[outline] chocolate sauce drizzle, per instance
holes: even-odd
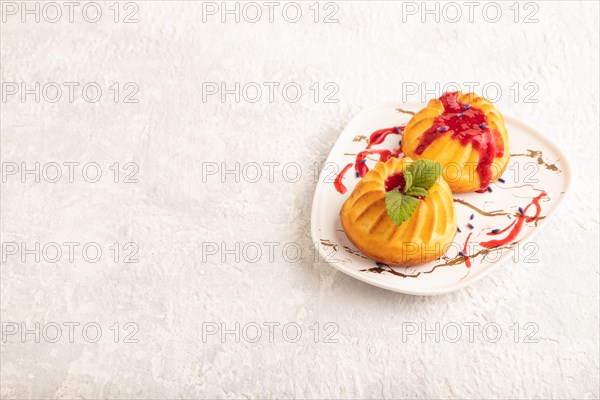
[[[339,251],[338,250],[338,245],[330,240],[326,239],[320,239],[321,245],[323,245],[325,247],[332,247],[335,252]]]
[[[396,111],[400,113],[411,115],[415,115],[415,112],[414,112],[400,108],[398,108],[400,107],[396,108]]]
[[[500,216],[510,215],[510,213],[502,210],[496,210],[488,212],[481,209],[471,204],[464,200],[460,199],[454,199],[454,202],[464,205],[472,209],[478,213],[482,215],[491,217]]]
[[[358,135],[354,137],[352,141],[354,142],[358,142],[363,141],[367,144],[369,144],[369,138],[367,136],[363,135]]]
[[[465,263],[465,256],[458,255],[451,259],[445,256],[441,258],[447,262],[436,265],[431,269],[427,271],[421,271],[414,274],[407,274],[399,272],[395,270],[387,264],[379,263],[377,267],[359,270],[362,272],[370,272],[380,274],[387,273],[404,278],[416,278],[423,274],[429,274],[433,272],[438,268],[458,265],[459,264]],[[511,249],[519,243],[515,241],[503,246],[498,247],[491,249],[484,248],[472,254],[467,256],[470,260],[481,255],[484,257],[491,252],[506,249]]]
[[[511,154],[511,157],[519,157],[523,156],[524,157],[535,158],[538,165],[541,165],[548,170],[560,173],[563,172],[557,167],[556,163],[561,160],[557,160],[554,164],[549,164],[543,160],[543,152],[539,150],[535,150],[527,149],[527,153],[519,154]]]

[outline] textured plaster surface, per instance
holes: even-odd
[[[220,23],[218,15],[203,23],[201,2],[139,2],[138,24],[114,23],[106,2],[100,23],[87,23],[77,13],[74,23],[21,22],[12,16],[1,27],[1,82],[99,82],[104,97],[95,105],[83,100],[79,91],[74,102],[21,101],[15,96],[1,103],[2,163],[98,162],[104,174],[98,183],[88,183],[77,174],[72,184],[65,177],[56,183],[9,176],[1,186],[2,243],[97,242],[105,249],[98,263],[83,261],[79,247],[72,264],[65,254],[58,263],[7,256],[1,267],[1,398],[455,398],[599,398],[598,147],[599,143],[598,2],[538,2],[537,23],[514,23],[510,3],[502,3],[503,18],[497,24],[484,21],[479,7],[472,24],[465,13],[460,23],[426,21],[415,15],[402,23],[402,3],[338,3],[337,24],[314,23],[307,3],[300,23],[287,23],[277,11],[274,21]],[[377,102],[402,100],[403,82],[424,82],[430,90],[439,82],[495,82],[503,89],[497,107],[541,131],[568,154],[573,170],[571,194],[536,238],[535,263],[526,263],[522,252],[480,282],[452,294],[435,297],[413,297],[386,291],[352,279],[313,257],[310,234],[310,210],[315,184],[313,164],[323,162],[344,125],[358,111]],[[300,102],[286,102],[277,89],[272,104],[266,97],[255,103],[202,97],[202,82],[281,82],[297,82],[304,91]],[[218,175],[202,178],[205,163],[279,162],[272,183],[264,166],[262,179],[255,183]],[[234,255],[202,255],[202,242],[224,243],[229,249],[258,242],[263,255],[253,264],[254,249],[237,262]],[[114,103],[108,87],[115,82],[139,84],[138,104]],[[138,183],[114,183],[109,165],[133,161],[139,166]],[[138,263],[114,262],[108,246],[115,242],[139,244]],[[338,84],[337,103],[314,102],[309,86],[315,82]],[[229,329],[248,327],[238,342],[233,334],[202,337],[212,322]],[[6,334],[16,325],[48,327],[37,344],[34,335]],[[282,165],[293,162],[300,164],[303,173],[298,183],[282,179]],[[93,344],[81,334],[82,325],[92,322],[103,328],[101,340]],[[284,339],[281,329],[285,323],[297,323],[303,331],[298,342]],[[498,324],[503,336],[493,343],[494,332],[476,328],[471,341],[467,324]],[[447,329],[445,337],[421,336],[422,328],[435,329],[436,322]],[[536,104],[524,102],[526,82],[537,84]],[[137,324],[136,343],[125,342],[126,322]],[[66,322],[80,323],[70,344]],[[50,323],[62,325],[62,338],[52,344],[55,333]],[[297,243],[303,254],[296,260],[294,244],[281,254],[285,243]],[[262,338],[254,344],[255,331],[251,322],[262,327]],[[271,343],[266,322],[278,323]],[[462,326],[461,337],[452,344],[455,324]],[[278,242],[271,261],[266,242]],[[522,89],[517,102],[510,87],[516,83]],[[114,341],[114,322],[120,322],[120,337]],[[514,323],[521,327],[515,344]],[[416,326],[420,333],[406,336]]]

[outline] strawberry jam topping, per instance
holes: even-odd
[[[385,192],[389,192],[393,190],[397,190],[401,192],[403,191],[406,183],[402,173],[397,173],[390,175],[385,181],[384,186],[385,184]]]
[[[415,153],[420,155],[435,141],[442,136],[448,134],[454,139],[460,141],[461,145],[466,146],[469,142],[479,154],[479,160],[476,168],[480,181],[480,188],[485,190],[491,181],[493,175],[491,167],[495,157],[502,157],[504,153],[504,145],[500,134],[489,127],[485,113],[469,104],[461,104],[458,99],[458,92],[449,92],[442,95],[439,99],[444,107],[443,113],[435,119],[432,125],[421,137]]]

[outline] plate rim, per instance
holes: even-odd
[[[399,293],[422,296],[430,296],[446,294],[459,290],[476,282],[487,276],[493,271],[503,265],[508,257],[500,260],[498,265],[492,268],[488,268],[470,280],[458,282],[441,290],[414,290],[398,288],[384,282],[379,281],[365,274],[345,268],[337,262],[327,261],[328,254],[324,254],[324,248],[320,244],[320,240],[315,222],[317,213],[317,206],[324,191],[323,175],[325,171],[321,169],[313,198],[311,209],[311,237],[318,249],[319,254],[326,263],[343,273],[361,281],[380,288]],[[502,114],[505,120],[514,125],[518,125],[533,134],[537,140],[545,143],[559,156],[562,163],[561,170],[565,177],[566,183],[563,195],[556,200],[556,205],[546,216],[546,220],[541,222],[528,236],[532,240],[545,226],[550,217],[557,211],[560,205],[569,194],[572,181],[572,175],[570,163],[564,151],[551,140],[529,125],[516,118]],[[341,131],[328,154],[325,163],[328,163],[338,148],[342,146],[344,142],[342,141],[348,128],[357,117],[363,114],[377,109],[392,108],[424,107],[426,103],[409,102],[405,103],[388,101],[366,107],[354,114]]]

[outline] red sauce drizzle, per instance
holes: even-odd
[[[516,221],[514,221],[506,228],[496,234],[502,233],[509,229],[512,225],[512,229],[508,235],[504,239],[481,242],[480,245],[489,249],[498,247],[510,243],[518,236],[525,222],[533,222],[538,218],[541,212],[541,207],[539,202],[542,197],[547,196],[545,192],[543,192],[532,200],[518,217]],[[526,211],[532,206],[536,207],[536,211],[534,215],[530,217],[526,217]]]
[[[401,148],[400,147],[394,150],[380,149],[370,149],[362,151],[357,154],[355,162],[355,168],[361,178],[365,176],[369,169],[366,164],[366,157],[371,154],[377,154],[379,157],[379,161],[385,162],[386,161],[393,157],[397,157],[401,152]]]
[[[383,143],[386,137],[391,134],[400,134],[404,130],[405,126],[396,127],[381,129],[374,132],[370,135],[369,143],[366,149],[370,149],[372,145],[379,144]]]
[[[463,146],[471,143],[473,148],[479,153],[479,161],[476,168],[480,181],[480,189],[486,189],[492,178],[491,168],[494,157],[502,157],[504,153],[504,144],[498,132],[493,131],[488,127],[485,113],[476,108],[472,107],[468,104],[464,105],[458,101],[458,92],[449,92],[442,95],[439,99],[444,107],[444,112],[434,120],[433,124],[421,137],[415,153],[420,155],[436,140],[446,134],[451,134],[453,139],[459,140]]]
[[[369,143],[365,149],[357,154],[354,165],[355,169],[358,174],[358,177],[362,178],[369,170],[366,164],[366,157],[371,154],[377,154],[379,157],[379,161],[385,162],[386,161],[393,157],[398,157],[402,150],[401,146],[393,150],[381,149],[371,149],[372,145],[383,143],[386,137],[391,134],[401,134],[405,127],[403,126],[381,129],[374,132],[370,135]],[[339,173],[334,181],[334,188],[341,194],[345,194],[347,190],[345,186],[341,182],[345,174],[352,164],[349,164]]]
[[[334,186],[337,191],[342,194],[344,194],[348,191],[344,184],[343,186],[342,180],[344,176],[344,175],[347,171],[347,170],[354,164],[350,163],[349,164],[345,166],[342,170],[337,176],[334,181]]]
[[[467,253],[467,245],[471,236],[473,232],[470,232],[469,235],[468,235],[463,248],[464,257],[465,261],[465,265],[469,268],[471,267],[471,262],[469,257]]]
[[[513,221],[510,225],[503,229],[499,231],[495,232],[488,232],[487,235],[498,235],[503,233],[509,230],[517,221],[518,220],[513,220]]]

